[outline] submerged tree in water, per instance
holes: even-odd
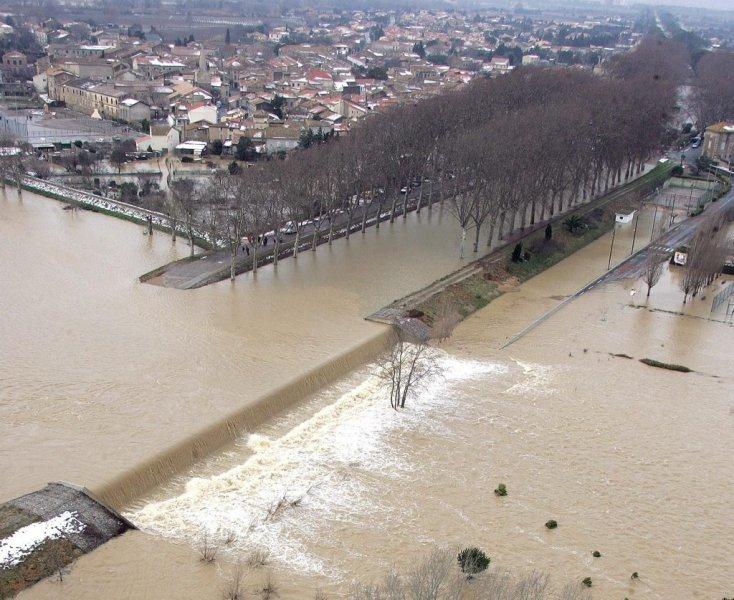
[[[402,329],[396,328],[396,343],[379,364],[378,371],[378,376],[390,391],[390,403],[392,408],[396,410],[404,408],[408,398],[422,388],[430,376],[440,373],[436,351],[423,341],[417,340],[409,341],[409,337]]]

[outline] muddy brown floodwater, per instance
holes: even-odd
[[[373,580],[392,566],[403,567],[435,545],[480,545],[491,556],[494,569],[548,571],[558,583],[592,577],[595,598],[718,598],[732,594],[734,387],[731,376],[732,326],[706,319],[712,293],[683,307],[676,283],[679,272],[667,270],[646,307],[643,284],[633,281],[604,286],[576,300],[506,350],[497,350],[508,337],[605,269],[609,252],[609,235],[500,298],[462,323],[441,352],[443,371],[401,414],[391,410],[367,363],[254,429],[224,451],[125,509],[140,527],[77,561],[64,582],[46,581],[21,595],[24,598],[218,598],[230,564],[259,548],[268,552],[281,598],[311,598],[316,588],[334,597],[344,596],[352,579]],[[96,271],[80,258],[62,276],[63,260],[47,268],[55,287],[71,286],[65,307],[87,294],[113,303],[112,311],[88,302],[71,314],[71,326],[56,312],[53,296],[22,295],[43,301],[43,311],[30,312],[58,336],[89,319],[96,324],[78,337],[98,350],[93,358],[74,345],[58,343],[91,365],[106,367],[99,379],[91,376],[77,393],[77,407],[68,389],[30,407],[41,385],[30,374],[21,382],[3,353],[2,381],[24,389],[14,410],[25,419],[27,429],[3,425],[2,470],[11,474],[10,491],[36,484],[40,478],[101,477],[155,445],[148,437],[154,432],[166,439],[171,424],[201,417],[249,392],[234,367],[238,360],[256,385],[297,361],[323,358],[322,339],[334,339],[333,352],[343,351],[345,336],[372,335],[375,327],[358,319],[383,294],[386,286],[378,277],[394,252],[377,243],[347,264],[335,252],[322,252],[330,267],[308,269],[308,277],[278,281],[264,269],[255,285],[245,277],[193,293],[130,284],[129,273],[98,273],[97,286],[107,290],[87,290],[80,280]],[[73,246],[75,226],[41,202],[3,205],[28,229],[62,236],[62,242]],[[92,262],[109,270],[131,268],[108,260],[99,247],[114,237],[119,245],[150,244],[129,236],[129,226],[82,214],[93,223],[77,243],[98,250]],[[27,357],[51,391],[64,384],[73,358],[62,361],[64,371],[52,367],[60,352]],[[439,252],[415,256],[410,268],[392,256],[401,285],[431,278]],[[271,307],[245,303],[249,327],[260,329],[266,314],[271,335],[257,335],[228,318],[267,283],[281,293],[268,296]],[[121,312],[120,343],[131,344],[129,313],[154,323],[142,327],[135,350],[115,348],[106,324]],[[17,238],[13,249],[2,245],[26,269],[36,269],[41,251]],[[196,539],[206,530],[222,547],[214,565],[197,560]],[[62,430],[98,447],[96,457],[74,455],[74,445],[60,451]],[[635,360],[645,357],[687,365],[696,372],[685,374],[650,368]],[[55,413],[58,459],[40,423],[46,406]],[[321,317],[270,313],[289,304],[326,311]],[[630,227],[617,230],[615,262],[629,251]],[[372,269],[371,284],[360,300],[354,270]],[[91,393],[110,377],[117,391],[104,416],[105,392]],[[267,511],[284,496],[300,503],[271,519]],[[170,243],[153,239],[150,263],[170,252]],[[439,235],[436,227],[416,236],[436,235],[450,252],[454,232]],[[113,407],[122,401],[134,406],[116,426]],[[266,569],[253,569],[245,585],[256,588]],[[328,333],[321,335],[301,322],[317,320]],[[498,498],[491,491],[501,482],[507,485],[508,497]],[[119,369],[107,368],[107,351],[118,359]],[[145,366],[127,377],[134,357]],[[154,421],[129,426],[135,414]],[[543,526],[549,518],[560,523],[551,532]],[[290,327],[290,345],[279,338]]]

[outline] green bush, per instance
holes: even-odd
[[[516,263],[521,261],[523,253],[523,249],[522,242],[518,242],[513,250],[511,260]]]
[[[475,574],[484,571],[489,565],[490,559],[483,551],[476,547],[470,547],[461,551],[458,556],[458,561],[462,571],[467,574]]]
[[[671,176],[682,176],[684,172],[684,170],[682,166],[681,165],[677,165],[672,168],[671,172]]]
[[[582,584],[586,586],[587,587],[591,587],[592,585],[592,579],[589,577],[587,577],[582,580]]]
[[[500,496],[502,497],[507,495],[507,492],[506,485],[502,483],[500,483],[496,489],[494,491],[495,495]]]
[[[548,520],[545,524],[546,528],[550,529],[554,529],[557,528],[558,525],[556,520],[550,519],[552,520]]]
[[[592,554],[593,557],[597,558],[601,557],[601,553],[599,551],[595,550]]]
[[[587,221],[582,217],[578,215],[572,215],[564,220],[564,226],[571,234],[575,235],[579,235],[585,231],[588,227]]]

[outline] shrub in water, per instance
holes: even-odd
[[[587,577],[582,580],[583,585],[584,585],[587,587],[591,587],[592,585],[592,579],[589,577]]]
[[[461,551],[458,556],[458,561],[462,571],[467,574],[475,574],[485,570],[488,566],[490,562],[490,559],[483,551],[476,547],[470,547]]]
[[[498,485],[498,486],[494,491],[495,495],[500,496],[506,496],[507,494],[507,490],[505,484],[502,483]]]
[[[596,558],[601,557],[601,553],[599,551],[595,551],[591,554]]]
[[[546,522],[545,525],[548,529],[553,529],[557,528],[558,525],[556,520],[551,519]]]

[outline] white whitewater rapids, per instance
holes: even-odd
[[[323,531],[318,527],[326,522],[338,527],[339,522],[353,522],[380,502],[379,494],[369,488],[370,474],[399,477],[411,468],[386,442],[386,437],[399,429],[441,430],[442,425],[429,414],[435,408],[451,409],[456,404],[452,396],[452,382],[481,378],[507,371],[504,365],[461,360],[440,352],[441,375],[434,378],[410,401],[406,410],[397,413],[390,408],[384,387],[376,376],[369,376],[355,387],[277,439],[255,434],[249,436],[247,444],[252,453],[243,463],[215,476],[189,479],[183,493],[172,498],[149,504],[126,515],[142,529],[171,537],[193,541],[205,532],[220,541],[220,549],[231,531],[238,538],[230,547],[237,550],[259,548],[298,569],[324,573],[330,572],[319,556],[309,548]],[[298,507],[269,517],[268,512],[283,499],[298,502]]]

